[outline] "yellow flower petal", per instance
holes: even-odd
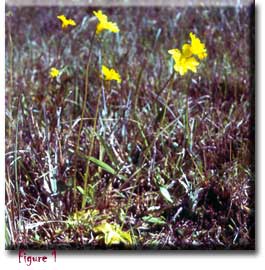
[[[196,34],[190,33],[191,43],[191,49],[192,53],[198,56],[200,58],[198,59],[203,59],[207,57],[207,51],[204,44],[200,41],[201,40],[194,35]]]
[[[101,10],[97,10],[99,11],[93,11],[93,13],[97,18],[99,21],[96,28],[96,33],[97,35],[101,33],[104,30],[108,30],[108,31],[116,33],[119,32],[119,29],[116,23],[109,21],[108,22],[108,17],[104,14],[103,14]]]
[[[68,19],[68,25],[76,26],[76,24],[74,20],[70,19]]]
[[[97,10],[99,11],[93,11],[93,13],[97,18],[99,21],[100,22],[107,22],[108,20],[107,16],[104,14],[103,14],[101,10]]]
[[[181,52],[177,49],[170,49],[172,50],[168,50],[168,53],[172,55],[178,54],[176,55],[181,55]]]
[[[105,28],[104,29],[104,24],[102,23],[98,23],[96,29],[96,33],[97,35],[101,33]]]
[[[175,63],[174,68],[176,72],[180,73],[181,77],[182,76],[188,72],[188,70],[191,70],[193,72],[197,72],[197,67],[199,64],[199,62],[193,57],[185,57],[185,55],[180,53],[176,53],[172,55],[173,60],[174,58]]]
[[[76,26],[76,22],[75,21],[71,19],[68,19],[64,16],[66,15],[60,15],[56,17],[60,20],[61,20],[62,24],[62,29],[67,28],[69,25]]]
[[[192,56],[192,52],[191,47],[189,44],[184,44],[182,47],[182,55],[185,57],[191,57]]]
[[[115,33],[119,32],[119,29],[116,23],[112,22],[108,22],[105,24],[105,28],[110,31]]]
[[[119,84],[121,81],[121,79],[119,73],[114,70],[115,69],[110,69],[103,65],[102,66],[102,73],[104,76],[104,80],[116,80]]]
[[[58,76],[59,74],[59,70],[54,67],[53,66],[50,70],[49,75],[50,73],[50,77],[54,78]]]
[[[180,74],[182,76],[188,72],[189,70],[196,73],[197,72],[197,68],[199,64],[198,59],[193,56],[197,56],[199,59],[203,59],[207,56],[207,52],[204,44],[192,33],[190,33],[191,43],[192,44],[184,44],[182,47],[182,52],[178,49],[174,49],[168,50],[168,53],[172,55],[173,60],[175,61],[174,70]]]
[[[197,67],[199,64],[199,62],[193,57],[188,57],[190,58],[185,58],[185,64],[188,70],[190,70],[195,73],[197,72]]]

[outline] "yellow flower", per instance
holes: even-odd
[[[198,56],[200,58],[198,59],[203,59],[207,57],[207,52],[205,46],[200,40],[200,39],[195,36],[195,34],[191,33],[190,32],[191,44],[191,49],[192,53]]]
[[[104,14],[103,14],[101,10],[96,11],[98,12],[94,11],[93,12],[95,16],[96,16],[99,21],[98,25],[97,23],[96,33],[97,35],[101,33],[104,30],[108,30],[115,33],[119,32],[119,29],[116,23],[108,21],[108,17]]]
[[[121,79],[119,73],[117,73],[114,69],[110,69],[103,65],[102,66],[102,74],[106,77],[103,79],[108,80],[116,80],[119,84],[121,81]]]
[[[69,25],[76,26],[76,22],[75,21],[71,19],[68,19],[64,16],[66,15],[60,15],[56,17],[60,20],[61,20],[62,24],[62,29],[67,28]]]
[[[50,70],[49,75],[50,73],[50,77],[54,78],[58,76],[59,74],[59,70],[54,67],[53,66]]]
[[[199,64],[199,62],[193,57],[189,57],[187,58],[182,55],[179,56],[173,55],[173,59],[175,60],[175,64],[174,67],[175,71],[180,73],[181,77],[182,76],[190,70],[195,73],[197,72],[197,67]]]
[[[192,50],[191,45],[187,44],[184,44],[182,47],[182,53],[183,57],[191,57],[193,53],[192,54]]]
[[[197,58],[192,57],[192,54],[190,50],[190,45],[188,44],[184,44],[182,48],[182,52],[181,52],[177,49],[173,49],[168,51],[169,55],[170,53],[175,62],[174,68],[176,72],[180,73],[181,77],[182,76],[190,70],[193,72],[197,72],[197,67],[199,64],[199,62],[195,59]]]
[[[172,57],[175,62],[174,68],[176,72],[180,73],[181,77],[182,76],[190,70],[196,73],[197,71],[197,67],[199,63],[197,59],[194,55],[198,57],[199,59],[203,59],[207,56],[207,52],[204,44],[192,33],[190,33],[191,40],[191,44],[184,44],[182,47],[182,52],[178,49],[172,49],[167,52],[172,55]]]

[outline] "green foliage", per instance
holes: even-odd
[[[111,224],[105,221],[104,220],[101,224],[93,228],[94,232],[99,234],[97,238],[100,239],[104,239],[104,243],[109,246],[110,245],[120,244],[122,243],[127,246],[131,246],[133,243],[132,238],[130,232],[123,231],[119,225],[114,223],[115,224]]]
[[[6,247],[9,247],[11,244],[10,232],[9,231],[7,225],[5,225],[5,243]]]
[[[95,222],[99,216],[99,211],[95,209],[87,209],[89,210],[84,210],[78,211],[70,215],[69,216],[66,222],[67,225],[71,228],[75,228],[81,225],[85,227],[91,228],[93,227]]]
[[[110,166],[108,164],[93,157],[88,157],[89,160],[97,165],[107,172],[113,175],[116,175],[116,171]]]
[[[149,216],[145,216],[141,219],[143,219],[143,221],[153,224],[158,225],[162,225],[166,224],[165,218],[163,217],[154,217],[150,215]]]

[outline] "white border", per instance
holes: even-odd
[[[53,6],[57,5],[64,6],[120,6],[166,6],[164,5],[171,6],[185,6],[189,5],[196,6],[227,6],[244,5],[248,5],[254,1],[252,0],[187,0],[128,0],[6,0],[6,5],[27,6]]]

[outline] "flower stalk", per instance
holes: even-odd
[[[73,183],[74,189],[74,201],[76,204],[76,199],[77,195],[76,196],[77,191],[77,187],[76,189],[77,183],[77,157],[79,152],[80,140],[83,123],[86,107],[88,92],[88,81],[89,69],[90,63],[91,53],[93,46],[95,38],[96,31],[94,31],[91,41],[90,45],[88,58],[86,67],[85,80],[85,90],[83,102],[82,106],[82,110],[80,123],[78,133],[75,151],[74,170],[74,179]],[[76,205],[74,206],[77,207]]]

